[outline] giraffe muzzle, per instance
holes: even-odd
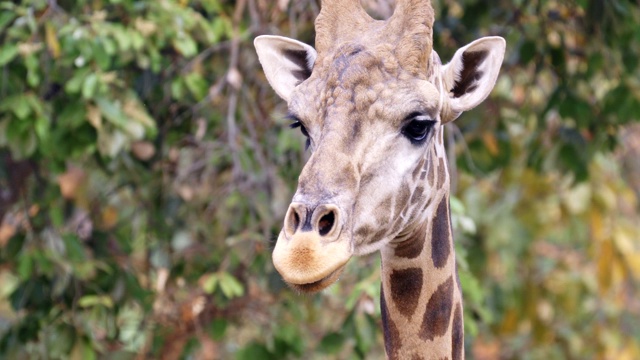
[[[336,205],[327,204],[311,207],[301,203],[292,203],[285,217],[284,226],[279,236],[272,256],[274,265],[285,281],[293,288],[302,292],[315,292],[325,288],[337,280],[344,267],[353,254],[350,238],[343,230],[344,226],[342,213]]]

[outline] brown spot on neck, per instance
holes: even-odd
[[[427,224],[426,222],[421,226],[417,227],[414,231],[408,238],[401,242],[397,244],[394,250],[394,255],[397,257],[411,259],[418,257],[422,251],[426,238]]]
[[[441,268],[445,266],[451,253],[450,228],[450,219],[448,207],[448,197],[444,196],[441,200],[433,219],[431,240],[432,250],[431,255],[435,268]]]
[[[385,298],[384,291],[381,286],[381,293],[380,297],[381,307],[381,314],[385,344],[385,351],[389,360],[399,359],[398,350],[401,345],[400,333],[392,319],[389,317],[389,313]]]
[[[391,293],[391,297],[396,307],[401,314],[409,318],[414,314],[419,300],[423,284],[423,272],[421,268],[408,268],[410,269],[398,270],[393,270],[389,278]]]
[[[460,303],[457,303],[455,311],[452,326],[452,360],[462,360],[464,352],[464,334],[462,314],[462,307]]]
[[[438,337],[443,336],[448,330],[453,304],[453,293],[454,288],[452,275],[445,282],[439,285],[428,301],[424,315],[419,336],[424,340],[433,340]]]

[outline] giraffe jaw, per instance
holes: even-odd
[[[311,283],[303,284],[296,284],[287,282],[287,285],[294,290],[299,291],[297,292],[312,294],[320,291],[326,288],[331,285],[338,280],[345,267],[346,264],[332,272],[327,276],[317,281]]]
[[[326,241],[320,236],[312,232],[296,233],[293,237],[288,237],[281,231],[272,255],[273,264],[284,280],[291,288],[304,293],[314,293],[326,288],[338,279],[345,266],[353,254],[349,239],[345,238],[339,238],[334,241]]]

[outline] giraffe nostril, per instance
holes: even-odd
[[[294,211],[293,214],[293,227],[294,231],[297,230],[298,226],[299,226],[300,220],[298,213]]]
[[[330,212],[322,216],[318,224],[318,230],[320,235],[323,236],[327,235],[331,230],[333,227],[335,220],[335,216],[333,211],[330,211]]]
[[[285,225],[284,229],[286,233],[290,236],[292,236],[298,229],[300,225],[300,216],[294,207],[290,207],[288,213],[285,218]]]

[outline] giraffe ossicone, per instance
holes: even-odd
[[[323,0],[320,14],[316,20],[316,47],[279,36],[259,36],[254,43],[267,79],[278,95],[287,101],[291,119],[308,139],[311,155],[298,180],[298,187],[287,213],[273,253],[274,266],[289,286],[303,292],[320,291],[335,282],[351,257],[380,250],[382,261],[381,311],[387,357],[391,359],[464,359],[462,308],[462,296],[457,275],[449,209],[449,179],[443,142],[443,126],[480,103],[489,95],[496,81],[505,51],[505,40],[499,37],[481,38],[458,50],[448,64],[442,65],[436,52],[431,49],[434,12],[429,0],[398,0],[392,18],[374,21],[362,8],[358,0]]]

